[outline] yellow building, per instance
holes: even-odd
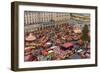
[[[90,24],[90,14],[82,14],[78,13],[80,14],[76,13],[73,13],[71,16],[72,19],[78,21],[84,22],[84,24]]]

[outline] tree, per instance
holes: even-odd
[[[88,36],[89,28],[88,30],[88,25],[84,25],[83,29],[82,30],[82,35],[81,39],[83,40],[84,44],[84,48],[86,48],[86,46],[90,39]]]
[[[82,30],[82,35],[81,39],[84,41],[89,41],[88,35],[89,29],[88,30],[88,25],[84,25],[83,29]]]

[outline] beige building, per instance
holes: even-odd
[[[61,27],[61,25],[66,23],[75,24],[79,24],[83,26],[85,25],[83,24],[88,24],[89,26],[90,22],[90,15],[88,14],[72,13],[58,12],[44,12],[40,11],[42,12],[38,11],[25,11],[24,16],[25,31],[26,32],[28,32],[40,29],[42,28],[43,29],[46,27],[52,27],[50,26],[57,27]],[[78,28],[77,30],[79,30]]]
[[[70,14],[69,13],[55,12],[41,12],[37,11],[39,12],[34,11],[36,12],[29,11],[25,11],[24,16],[24,20],[25,24],[24,22],[25,26],[25,32],[28,32],[36,30],[38,28],[42,28],[40,27],[44,28],[42,27],[53,26],[51,25],[55,26],[59,26],[58,25],[66,23],[69,19],[70,21]]]
[[[80,14],[74,13],[71,15],[71,19],[82,22],[84,22],[84,24],[90,24],[90,14]]]
[[[52,20],[56,22],[57,21],[65,21],[69,19],[70,19],[70,14],[68,13],[62,13],[58,12],[60,13],[56,12],[36,12],[26,11],[24,17],[25,15],[25,25],[34,24],[42,22],[50,22]]]

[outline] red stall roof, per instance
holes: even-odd
[[[67,48],[73,46],[73,43],[69,42],[66,43],[62,45]]]

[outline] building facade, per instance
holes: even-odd
[[[44,29],[44,27],[53,27],[51,26],[55,27],[59,27],[63,24],[69,23],[74,24],[80,24],[80,25],[84,23],[84,24],[88,24],[89,26],[90,22],[90,15],[84,14],[85,15],[72,13],[58,12],[47,12],[33,11],[25,11],[24,14],[24,18],[25,32],[30,32],[35,30],[42,29],[40,28]]]

